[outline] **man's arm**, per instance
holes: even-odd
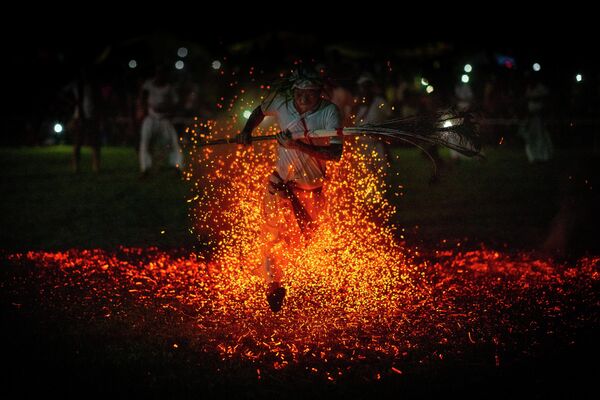
[[[279,144],[285,147],[290,147],[308,154],[311,156],[324,161],[340,161],[343,151],[343,138],[339,137],[331,137],[329,146],[320,146],[308,144],[301,141],[292,139],[292,135],[289,131],[285,131],[278,134],[277,137]],[[326,121],[323,126],[323,129],[337,130],[342,124],[341,116],[339,110],[332,103],[327,112]]]
[[[315,158],[327,161],[339,161],[341,158],[343,150],[343,145],[334,143],[327,146],[323,146],[311,145],[300,141],[296,141],[296,149],[308,154]]]
[[[298,150],[308,154],[311,156],[321,160],[330,161],[339,161],[341,158],[343,150],[343,143],[332,143],[327,146],[320,146],[308,144],[300,141],[292,139],[292,134],[287,130],[278,134],[277,137],[279,144],[287,148],[290,148]],[[338,138],[332,138],[333,141]]]
[[[251,139],[253,130],[264,120],[265,116],[262,111],[261,106],[258,106],[252,113],[249,118],[241,132],[237,135],[236,139],[239,144],[251,144]]]

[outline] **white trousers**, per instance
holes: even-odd
[[[144,119],[141,130],[141,136],[139,152],[140,171],[144,172],[152,166],[152,158],[150,152],[150,147],[151,139],[156,136],[158,139],[159,143],[164,143],[169,151],[168,156],[169,165],[179,168],[181,168],[183,160],[176,130],[168,118],[151,115],[147,115]]]

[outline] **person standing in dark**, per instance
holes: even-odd
[[[532,75],[525,91],[524,96],[527,103],[527,119],[524,124],[520,127],[519,132],[525,143],[525,150],[528,161],[532,164],[538,162],[546,162],[553,158],[554,151],[554,147],[552,139],[547,127],[546,119],[547,109],[547,100],[550,94],[549,90],[538,77]]]
[[[183,161],[178,135],[171,119],[178,103],[178,96],[174,87],[169,80],[165,65],[160,65],[156,67],[154,76],[146,81],[142,86],[140,95],[142,106],[147,112],[142,123],[140,135],[139,156],[140,169],[142,178],[146,177],[152,165],[151,140],[155,137],[164,144],[168,152],[168,159],[170,166],[180,173]]]
[[[79,173],[81,166],[81,147],[85,144],[89,145],[92,150],[92,170],[97,173],[100,169],[100,135],[98,111],[99,102],[98,87],[89,70],[82,68],[79,72],[77,78],[70,84],[68,88],[74,104],[74,111],[67,128],[73,133],[73,155],[72,159],[73,171]]]
[[[355,126],[362,126],[372,124],[380,124],[391,117],[391,108],[380,92],[381,91],[374,78],[370,73],[363,73],[356,82],[358,87],[355,113],[356,117]],[[372,171],[377,174],[387,173],[388,169],[391,164],[391,156],[389,148],[381,140],[366,136],[359,138],[360,150],[368,161]]]

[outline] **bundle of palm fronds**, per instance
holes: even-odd
[[[458,112],[447,110],[432,115],[416,116],[389,120],[379,124],[368,124],[356,127],[343,128],[343,135],[365,135],[378,137],[387,142],[403,141],[420,147],[424,144],[445,146],[469,157],[479,155],[481,150],[481,143],[478,126],[473,113]],[[330,136],[335,132],[321,131],[316,131],[314,136]]]
[[[439,145],[444,146],[470,157],[479,155],[481,150],[481,143],[478,126],[473,113],[458,112],[448,110],[429,115],[424,115],[390,120],[377,124],[368,124],[357,127],[349,127],[336,130],[317,130],[309,133],[309,137],[314,138],[318,137],[349,136],[370,136],[379,138],[387,142],[402,141],[412,144],[422,149],[424,145]],[[234,143],[236,139],[221,139],[202,143],[201,145],[206,145]],[[277,137],[274,135],[252,137],[253,141],[271,140]],[[304,138],[304,132],[291,132],[294,139]]]

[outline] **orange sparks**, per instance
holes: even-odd
[[[102,316],[116,318],[125,314],[132,303],[170,321],[189,321],[187,337],[202,338],[196,350],[216,353],[221,360],[241,360],[250,364],[258,379],[298,364],[332,382],[348,366],[365,366],[371,360],[379,371],[398,374],[409,373],[401,364],[408,355],[418,354],[418,359],[440,360],[458,354],[456,343],[475,342],[470,331],[477,332],[477,343],[492,342],[498,347],[520,328],[509,312],[515,304],[534,315],[561,315],[567,307],[560,308],[556,301],[573,293],[593,299],[593,283],[598,284],[600,258],[588,257],[569,267],[527,254],[506,254],[491,250],[462,250],[460,241],[454,250],[434,251],[403,248],[404,230],[390,223],[396,210],[387,197],[402,190],[388,186],[385,179],[389,167],[377,154],[369,140],[346,138],[341,162],[327,164],[327,176],[323,190],[326,201],[311,240],[300,237],[295,243],[278,242],[275,249],[285,262],[283,283],[288,291],[282,311],[273,315],[265,299],[265,284],[261,274],[261,203],[266,181],[274,166],[276,142],[258,141],[248,148],[232,144],[203,148],[197,144],[210,139],[236,136],[245,120],[234,112],[226,121],[194,120],[184,177],[193,187],[187,202],[194,232],[201,246],[196,253],[122,247],[113,253],[101,250],[72,250],[61,252],[30,252],[7,256],[14,264],[35,264],[46,275],[44,294],[71,296],[74,288],[81,288],[87,299],[80,302]],[[245,95],[232,101],[232,110],[252,110],[268,86],[258,91],[240,90]],[[265,121],[257,135],[276,134],[277,128]],[[489,319],[495,320],[495,331],[490,331]],[[228,103],[222,96],[217,107]],[[370,377],[382,378],[371,369]],[[177,338],[183,348],[191,346]],[[170,342],[176,350],[181,345]]]
[[[339,376],[338,368],[370,368],[369,377],[386,368],[392,373],[399,374],[388,365],[407,375],[402,363],[408,358],[425,359],[430,352],[429,363],[455,356],[465,350],[461,343],[471,343],[474,339],[465,327],[477,329],[477,343],[493,343],[497,350],[495,361],[499,366],[502,348],[515,341],[513,336],[532,327],[531,323],[541,316],[549,316],[544,325],[556,324],[552,331],[569,331],[569,323],[578,326],[587,317],[571,312],[573,298],[587,299],[588,304],[596,304],[600,257],[583,258],[574,265],[561,265],[526,254],[506,254],[491,250],[457,251],[440,251],[426,254],[427,261],[405,261],[421,274],[404,283],[392,274],[382,275],[382,282],[374,281],[355,287],[339,284],[338,279],[350,278],[342,273],[332,273],[331,280],[322,280],[318,269],[309,270],[318,281],[290,285],[289,300],[281,312],[275,315],[267,308],[261,280],[241,279],[247,275],[190,252],[162,251],[155,248],[121,248],[114,252],[99,250],[70,250],[62,252],[27,252],[7,256],[9,263],[35,274],[43,300],[78,308],[79,318],[137,318],[136,306],[148,311],[147,317],[161,322],[143,322],[161,335],[173,334],[173,321],[187,321],[185,333],[177,333],[178,337],[202,339],[195,347],[187,345],[186,350],[217,353],[221,359],[242,360],[260,368],[259,377],[265,370],[278,371],[300,364],[317,374]],[[516,304],[526,315],[517,317],[511,313]],[[524,346],[535,346],[536,334]],[[180,341],[169,344],[174,349],[182,348]]]

